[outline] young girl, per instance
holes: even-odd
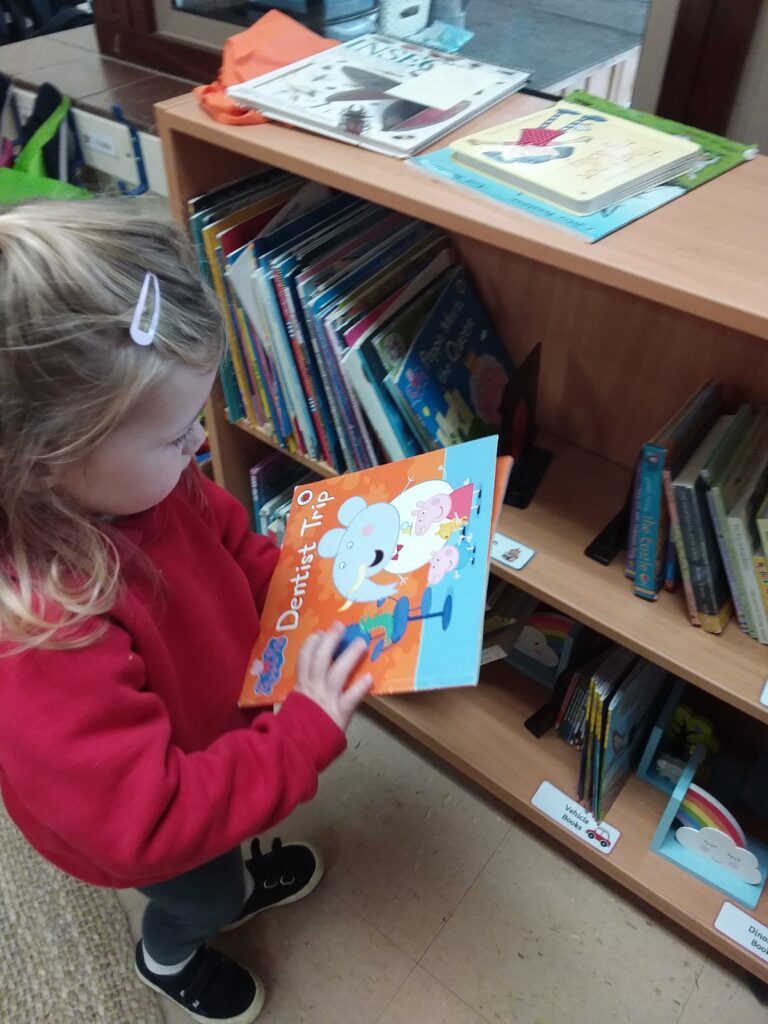
[[[354,646],[333,661],[342,629],[312,636],[301,651],[295,691],[276,714],[247,715],[235,705],[278,551],[265,538],[250,534],[243,507],[196,471],[193,456],[203,437],[197,418],[212,385],[223,346],[216,301],[197,275],[187,246],[173,228],[113,201],[35,202],[0,212],[0,781],[5,808],[32,845],[59,868],[93,885],[140,888],[149,898],[135,960],[139,977],[202,1021],[246,1024],[256,1018],[264,1000],[257,977],[204,945],[209,936],[270,906],[298,899],[315,887],[323,871],[319,856],[308,844],[275,845],[267,854],[255,844],[245,866],[238,844],[273,825],[315,794],[318,774],[343,751],[348,720],[371,684],[367,674],[344,689],[363,652]]]

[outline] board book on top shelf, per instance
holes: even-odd
[[[252,653],[240,699],[241,706],[271,705],[282,700],[294,685],[297,653],[310,633],[340,621],[346,626],[344,644],[360,636],[366,641],[374,694],[474,685],[478,682],[492,529],[499,512],[512,460],[497,457],[497,438],[490,437],[296,489],[278,564],[269,586],[258,639]]]
[[[701,151],[698,144],[610,114],[563,101],[544,110],[470,135],[451,143],[450,148],[456,161],[577,214],[590,214],[675,178],[693,167]]]
[[[490,176],[463,165],[455,159],[449,146],[411,159],[414,165],[479,193],[495,201],[569,230],[588,242],[594,242],[631,223],[755,156],[757,149],[705,131],[650,114],[622,107],[584,92],[576,91],[565,97],[565,102],[573,103],[634,121],[668,134],[686,137],[701,146],[701,153],[695,165],[682,175],[589,215],[577,215]]]
[[[388,155],[406,157],[423,148],[522,87],[531,74],[438,51],[410,42],[375,34],[357,38],[241,84],[231,86],[226,92],[241,105],[261,110],[267,117]]]

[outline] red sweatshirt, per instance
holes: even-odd
[[[205,481],[207,508],[181,483],[163,503],[146,513],[116,521],[116,528],[140,547],[158,571],[155,579],[134,560],[126,569],[122,596],[108,618],[106,635],[83,649],[29,651],[0,659],[0,785],[7,810],[32,845],[64,871],[88,882],[114,887],[144,886],[173,877],[219,855],[284,818],[299,803],[315,795],[318,773],[345,749],[344,734],[316,703],[293,693],[278,714],[242,712],[236,704],[277,553],[270,541],[249,532],[243,506],[221,489]]]

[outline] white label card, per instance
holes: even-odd
[[[499,84],[499,77],[489,72],[478,70],[459,69],[452,66],[435,67],[387,90],[387,95],[417,103],[424,106],[441,110],[448,110],[491,85]]]
[[[534,550],[501,533],[495,532],[492,539],[490,558],[511,569],[520,570],[528,563],[535,554]]]
[[[608,856],[613,850],[620,837],[620,831],[605,822],[599,823],[572,797],[562,792],[547,781],[541,783],[531,800],[532,804],[565,829],[575,834],[588,845]]]
[[[82,143],[85,147],[110,156],[116,156],[118,151],[115,140],[110,134],[87,130],[81,130],[81,139]]]
[[[766,679],[760,698],[760,703],[764,706],[768,706],[768,679]]]
[[[725,902],[722,907],[715,921],[715,928],[751,953],[768,963],[768,924],[763,924],[729,902]]]

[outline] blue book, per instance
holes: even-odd
[[[669,519],[665,490],[666,485],[671,495],[671,480],[665,481],[675,469],[679,470],[714,422],[720,403],[719,388],[709,381],[692,396],[642,449],[638,471],[634,563],[634,591],[637,596],[654,601],[664,581]]]
[[[423,425],[426,434],[442,447],[489,435],[500,429],[502,397],[515,368],[476,294],[465,268],[461,265],[447,275],[447,283],[398,369],[388,373],[385,382],[398,401],[405,401],[414,415]]]
[[[686,189],[676,183],[662,185],[593,214],[577,216],[560,208],[463,166],[453,159],[451,149],[447,147],[424,155],[413,158],[409,161],[427,171],[472,189],[508,206],[571,230],[588,242],[595,242],[684,194]]]

